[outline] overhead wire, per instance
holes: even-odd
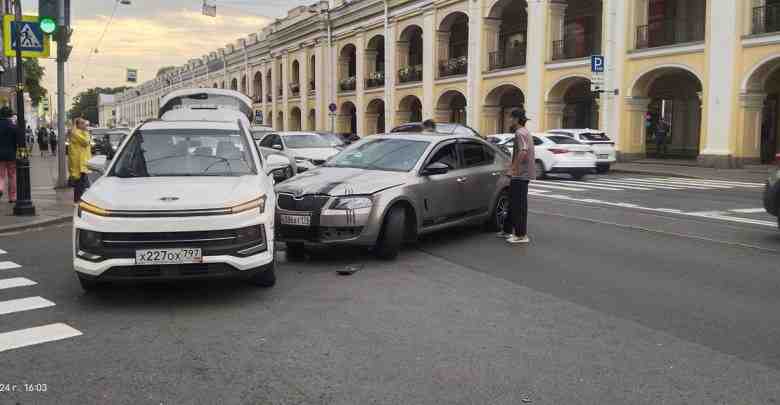
[[[78,79],[77,78],[78,82],[74,83],[72,87],[74,87],[81,82],[85,76],[90,65],[91,60],[93,55],[98,52],[98,50],[108,30],[108,29],[114,18],[120,2],[119,0],[115,0],[114,6],[111,14],[108,20],[105,25],[103,30],[99,38],[95,47],[91,49],[87,56],[87,59],[85,63],[81,73]]]

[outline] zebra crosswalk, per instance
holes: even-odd
[[[617,177],[605,176],[589,178],[585,181],[545,180],[533,180],[529,186],[529,191],[533,194],[541,194],[552,191],[590,192],[607,191],[643,191],[666,190],[676,191],[685,190],[702,190],[755,189],[762,189],[765,184],[735,181],[665,177]]]
[[[2,316],[33,311],[41,311],[53,307],[57,304],[43,297],[30,294],[30,288],[38,285],[36,281],[21,276],[4,278],[7,273],[23,271],[23,266],[8,260],[3,260],[8,253],[0,248],[0,301],[0,325],[7,325],[2,320]],[[82,335],[82,332],[64,323],[57,322],[43,325],[19,325],[20,329],[10,330],[0,329],[0,353],[14,349],[66,339]]]

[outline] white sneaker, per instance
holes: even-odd
[[[526,244],[530,243],[530,240],[528,236],[521,237],[515,236],[517,235],[513,235],[506,239],[507,243],[514,244]]]
[[[509,233],[507,233],[503,231],[501,231],[495,234],[496,238],[499,238],[506,239],[511,236],[513,236]]]

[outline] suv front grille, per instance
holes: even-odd
[[[194,247],[213,245],[223,245],[233,243],[237,237],[237,230],[216,230],[212,231],[180,232],[151,232],[129,233],[102,233],[103,246],[108,248],[117,247],[143,247],[146,245],[158,247],[169,245],[180,245],[184,244]]]
[[[292,194],[280,193],[277,197],[277,203],[279,208],[291,211],[320,211],[330,198],[330,196],[324,195],[306,195],[297,200]]]

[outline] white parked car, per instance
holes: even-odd
[[[583,143],[592,147],[596,155],[597,161],[596,169],[598,173],[606,173],[609,171],[611,164],[616,162],[616,156],[615,143],[607,136],[605,132],[599,130],[585,128],[587,129],[556,129],[547,131],[548,134],[562,135],[569,136]]]
[[[264,135],[257,145],[264,147],[275,149],[280,151],[295,159],[298,173],[313,169],[323,163],[332,156],[338,153],[341,149],[335,146],[332,140],[327,136],[322,134],[311,132],[273,132]]]
[[[265,173],[264,167],[269,164],[259,153],[251,138],[248,119],[243,111],[229,108],[213,111],[205,122],[202,111],[194,111],[190,120],[185,111],[189,106],[176,109],[175,119],[149,121],[138,126],[122,144],[115,158],[107,163],[104,174],[83,196],[75,211],[73,224],[74,268],[84,289],[93,289],[104,281],[183,279],[235,277],[245,278],[260,286],[271,286],[275,283],[274,238],[274,222],[276,202],[272,178]],[[192,89],[199,95],[204,89]]]
[[[533,133],[533,139],[535,147],[536,168],[537,178],[543,178],[549,173],[561,173],[568,174],[579,181],[589,173],[593,172],[596,166],[596,156],[591,147],[583,144],[567,136],[541,133]],[[514,134],[499,134],[486,137],[488,141],[493,143],[505,150],[511,155],[513,150],[514,142]]]

